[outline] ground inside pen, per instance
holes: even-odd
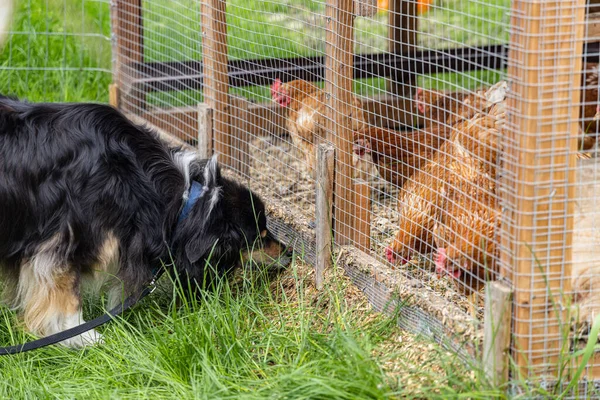
[[[172,287],[167,283],[122,319],[104,327],[105,343],[83,352],[51,347],[20,355],[0,358],[0,397],[8,398],[59,396],[75,398],[116,396],[123,398],[169,397],[184,398],[428,398],[466,393],[494,393],[474,368],[431,341],[405,332],[396,326],[396,319],[373,311],[364,295],[337,268],[326,271],[324,291],[318,292],[313,286],[313,268],[297,259],[293,265],[278,273],[265,273],[263,269],[249,268],[196,303],[173,302]],[[1,343],[7,344],[14,340],[26,339],[8,310],[2,309],[7,328],[0,333]]]
[[[294,225],[303,224],[313,233],[310,222],[314,220],[315,210],[315,183],[306,171],[304,159],[287,137],[268,136],[254,139],[249,146],[251,165],[249,182],[253,190],[265,196],[277,198],[298,213],[294,217]],[[398,211],[398,188],[379,180],[374,184],[371,192],[372,210],[370,233],[371,254],[380,260],[385,254],[385,248],[390,245],[399,226]],[[447,300],[452,302],[463,311],[470,311],[470,300],[458,292],[450,277],[439,278],[434,274],[435,266],[430,258],[416,256],[411,262],[397,269],[397,273],[424,282]],[[483,318],[483,296],[477,296],[478,303],[477,308],[479,320]],[[298,221],[298,216],[303,217],[304,221]],[[239,180],[239,176],[229,175]]]

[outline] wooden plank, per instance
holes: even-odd
[[[511,313],[512,289],[504,283],[497,281],[492,282],[486,282],[485,295],[484,321],[483,360],[484,370],[495,386],[499,386],[505,384],[509,378],[509,361],[511,334]]]
[[[202,44],[205,79],[204,80],[204,102],[213,109],[214,150],[219,156],[220,164],[228,166],[232,166],[231,151],[231,140],[229,132],[228,97],[228,57],[226,11],[226,0],[202,0],[201,10],[203,39]]]
[[[198,106],[198,125],[197,130],[198,132],[197,147],[201,158],[206,159],[210,158],[213,153],[213,109],[206,104],[200,103]]]
[[[415,52],[410,58],[391,53],[363,53],[354,56],[353,67],[354,79],[362,79],[396,77],[400,74],[409,73],[420,75],[436,73],[448,73],[496,69],[505,69],[508,50],[504,44],[489,45],[443,49],[429,49]],[[277,77],[284,82],[299,79],[315,82],[325,81],[325,56],[304,56],[261,59],[228,60],[229,87],[270,86]],[[183,90],[202,90],[204,77],[204,66],[202,61],[181,61],[147,62],[131,66],[143,72],[143,77],[135,81],[138,85],[143,86],[147,92]],[[587,48],[587,57],[598,59],[598,45]]]
[[[277,104],[271,102],[267,103],[250,104],[249,111],[249,117],[248,132],[251,137],[267,136],[272,135],[277,136],[281,136],[286,132],[285,123],[285,109]]]
[[[513,355],[522,376],[554,377],[558,369],[559,354],[564,345],[561,327],[566,315],[565,308],[559,305],[569,303],[562,295],[570,292],[571,260],[575,170],[579,108],[573,105],[579,104],[584,21],[585,0],[544,1],[514,0],[512,4],[510,50],[508,74],[511,85],[507,104],[508,122],[503,137],[505,153],[503,179],[499,184],[503,199],[503,222],[501,232],[501,275],[509,276],[514,284]]]
[[[198,132],[198,112],[197,107],[177,107],[151,110],[142,114],[141,117],[169,132],[180,139],[188,141],[195,136],[186,132]],[[279,105],[271,103],[249,104],[249,114],[247,127],[250,137],[269,136],[267,135],[281,136],[286,134],[284,111]],[[388,95],[378,95],[371,98],[363,98],[362,102],[370,124],[377,126],[396,128],[400,127],[402,121],[407,120],[406,124],[411,124],[412,115],[408,114],[402,115],[398,109],[401,99]]]
[[[326,143],[322,143],[317,146],[316,175],[316,203],[315,207],[316,235],[316,251],[315,276],[315,285],[318,290],[323,289],[323,278],[325,269],[330,268],[332,263],[332,215],[333,193],[334,165],[334,159],[335,151],[332,145]]]
[[[352,153],[353,133],[351,129],[350,111],[353,93],[353,37],[354,31],[353,0],[326,0],[327,36],[325,52],[326,62],[326,80],[325,89],[328,95],[328,107],[327,130],[330,136],[328,140],[334,143],[336,148],[334,199],[334,226],[335,240],[337,244],[351,244],[354,219],[352,213],[354,206],[354,195],[352,179]]]
[[[354,185],[356,194],[355,193],[356,198],[355,215],[356,221],[354,235],[354,243],[357,248],[369,255],[371,251],[370,243],[371,239],[371,188],[369,184],[362,180],[357,180]]]
[[[588,14],[587,18],[587,22],[586,41],[589,42],[595,42],[600,41],[600,12],[595,12],[597,13],[592,13]]]
[[[161,128],[152,124],[135,114],[131,113],[124,113],[125,116],[132,122],[136,124],[145,126],[150,129],[154,130],[159,136],[164,141],[171,146],[178,147],[183,147],[190,148],[190,145],[183,141],[175,137],[168,132]]]
[[[399,273],[389,266],[370,256],[352,246],[343,246],[334,249],[334,255],[336,262],[336,268],[343,268],[352,281],[365,296],[377,311],[388,313],[396,318],[400,327],[418,335],[423,335],[441,343],[447,348],[451,348],[454,352],[474,362],[471,357],[480,354],[480,347],[481,341],[480,330],[473,322],[472,317],[468,315],[452,301],[439,293],[426,284],[417,284],[413,278]]]
[[[144,62],[142,0],[115,0],[112,4],[111,12],[112,32],[116,39],[113,45],[113,56],[115,60],[113,83],[118,85],[120,92],[119,105],[124,111],[139,113],[145,106],[145,94],[138,85],[133,83],[140,78],[139,70],[130,66]]]
[[[413,0],[390,0],[389,7],[388,49],[390,53],[398,55],[402,54],[405,59],[414,57],[416,55],[418,39],[418,29],[417,2]],[[389,92],[407,100],[403,104],[402,110],[408,111],[412,111],[412,101],[413,97],[416,92],[416,82],[417,77],[415,73],[408,73],[398,70],[387,82],[387,87]]]
[[[230,96],[230,122],[231,164],[232,169],[245,178],[249,178],[250,155],[249,154],[249,142],[250,138],[248,134],[249,106],[249,101],[243,97],[237,96]]]
[[[119,107],[119,89],[118,85],[113,83],[109,85],[109,104],[114,107],[118,109]]]

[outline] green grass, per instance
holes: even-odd
[[[293,268],[275,281],[264,272],[249,270],[234,282],[224,282],[213,292],[206,293],[199,302],[186,302],[167,284],[122,319],[103,327],[105,344],[81,352],[52,347],[25,354],[0,358],[0,398],[169,398],[248,399],[280,398],[299,399],[382,399],[394,397],[416,396],[423,390],[435,390],[439,395],[473,391],[491,393],[497,392],[473,382],[467,368],[450,354],[423,340],[411,338],[410,346],[397,339],[404,335],[394,324],[394,320],[367,311],[364,299],[353,293],[347,281],[335,277],[329,280],[331,285],[320,295],[305,280],[306,269],[299,271]],[[0,342],[7,344],[25,339],[18,330],[3,328],[0,334]],[[12,314],[4,310],[3,319],[13,327]],[[388,363],[404,368],[386,370]],[[417,370],[421,372],[410,383]]]
[[[0,89],[3,93],[21,96],[33,101],[108,101],[107,86],[111,81],[110,64],[110,41],[106,39],[105,35],[109,30],[108,4],[94,1],[56,0],[19,0],[17,6],[12,28],[15,33],[0,52]]]

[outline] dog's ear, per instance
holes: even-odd
[[[198,236],[189,241],[185,246],[185,250],[186,256],[190,263],[194,264],[199,260],[205,255],[209,255],[212,249],[217,247],[217,241],[220,239],[215,236],[209,235],[208,237],[200,239]]]
[[[197,236],[185,244],[185,253],[186,257],[191,264],[195,264],[203,257],[212,262],[222,262],[223,257],[231,253],[234,249],[231,245],[231,241],[236,239],[230,235],[221,234],[223,235],[208,235],[204,237]]]
[[[209,160],[206,165],[204,169],[204,185],[210,189],[220,186],[221,180],[221,173],[220,168],[217,161],[217,154],[214,154]]]

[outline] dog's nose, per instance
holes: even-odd
[[[293,254],[293,247],[284,245],[282,245],[281,256],[289,258],[291,258]]]
[[[291,247],[287,247],[289,248],[284,249],[284,253],[286,257],[292,257],[294,252],[294,249]]]

